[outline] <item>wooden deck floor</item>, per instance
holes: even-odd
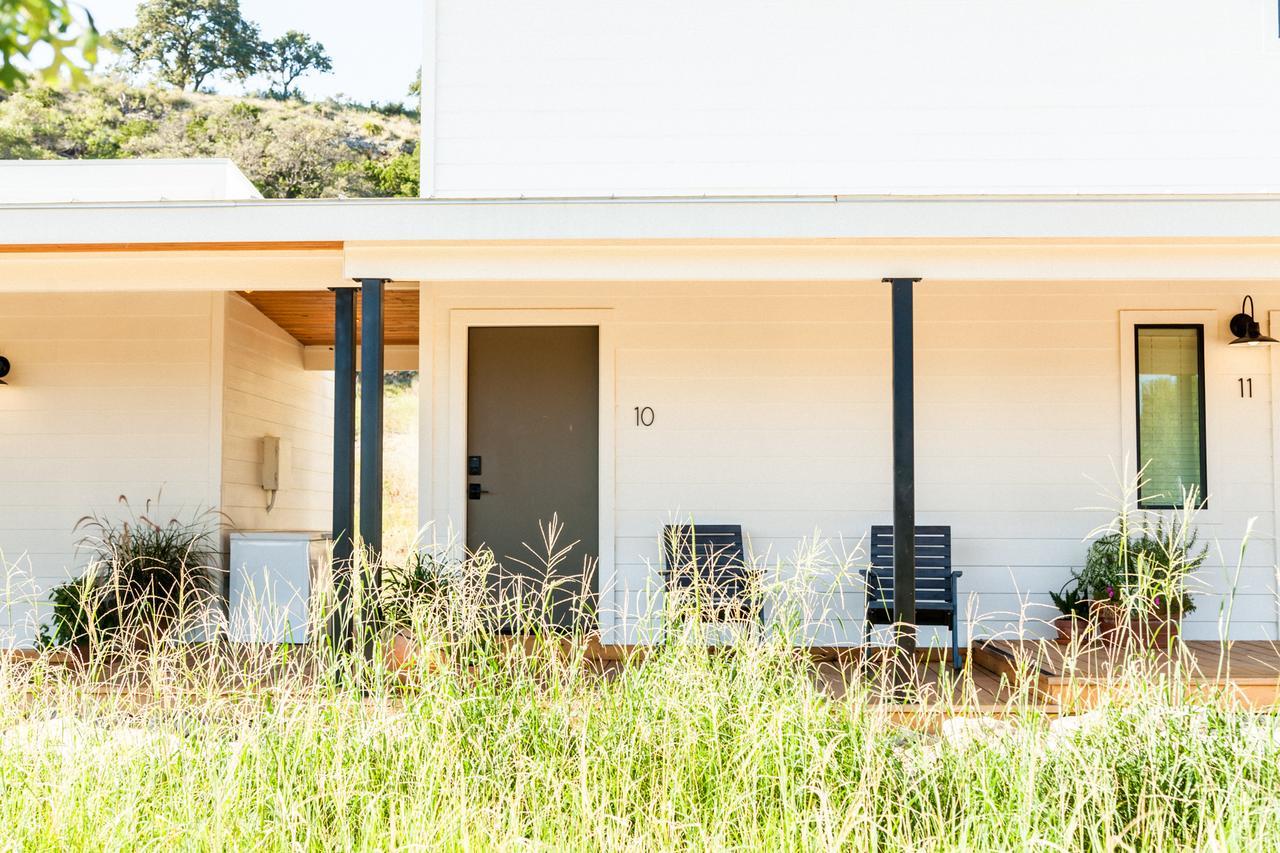
[[[906,687],[906,700],[914,704],[954,703],[966,700],[979,701],[984,704],[995,704],[1008,698],[1008,683],[1002,684],[998,674],[979,668],[966,667],[956,672],[948,662],[923,657],[918,660]],[[836,656],[830,659],[818,659],[815,668],[815,677],[819,686],[835,699],[845,697],[855,685],[868,687],[875,698],[885,701],[903,701],[894,697],[894,683],[886,663],[869,660],[856,653]]]
[[[1255,707],[1268,707],[1280,704],[1280,643],[1244,641],[1229,643],[1206,641],[1177,642],[1168,650],[1094,643],[1076,649],[1048,641],[999,639],[974,642],[971,652],[975,665],[1003,676],[1015,685],[1032,680],[1048,701],[1070,708],[1095,703],[1107,695],[1151,686],[1223,697]]]

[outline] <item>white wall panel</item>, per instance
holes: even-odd
[[[238,530],[297,531],[326,531],[332,526],[333,379],[331,372],[305,370],[302,345],[238,295],[227,296],[223,404],[222,507]],[[291,443],[292,467],[284,473],[286,486],[277,493],[274,508],[267,512],[268,493],[261,488],[262,438],[271,434]]]
[[[449,316],[452,309],[552,307],[612,308],[616,361],[615,577],[605,580],[606,602],[620,612],[623,639],[640,640],[656,605],[661,525],[679,519],[742,524],[756,556],[777,579],[796,574],[796,554],[817,537],[830,546],[822,560],[800,561],[817,574],[806,596],[835,597],[833,612],[861,613],[856,583],[835,582],[836,567],[858,562],[855,551],[870,525],[891,520],[888,289],[876,282],[755,284],[641,283],[439,284],[423,288],[432,312],[423,325],[437,342],[426,365],[434,373],[432,489],[422,502],[423,522],[436,521],[438,531],[459,526],[448,483]],[[1203,574],[1206,591],[1238,587],[1231,628],[1234,637],[1275,637],[1276,603],[1272,453],[1268,355],[1227,345],[1226,321],[1238,309],[1244,286],[1236,283],[926,283],[917,286],[917,353],[918,503],[920,522],[953,525],[961,591],[975,619],[971,631],[991,633],[1015,627],[1044,632],[1048,597],[1084,559],[1088,532],[1107,519],[1123,456],[1121,414],[1120,312],[1158,308],[1214,312],[1205,345],[1214,348],[1207,403],[1224,428],[1210,449],[1211,505],[1200,528],[1212,553]],[[1208,597],[1186,623],[1189,637],[1216,638],[1219,601]],[[857,642],[859,620],[806,628],[820,642]],[[1250,285],[1260,306],[1280,304],[1280,285]],[[1235,568],[1240,539],[1252,517],[1258,520],[1241,568]],[[654,427],[636,427],[633,407],[654,407]],[[1239,398],[1239,377],[1254,377],[1255,398]]]
[[[89,512],[118,515],[117,497],[124,495],[139,509],[149,497],[164,496],[157,516],[185,515],[220,506],[237,528],[326,530],[329,526],[332,443],[332,378],[326,373],[303,370],[301,346],[239,297],[216,293],[0,295],[0,352],[14,363],[8,386],[0,387],[0,551],[5,565],[0,581],[0,643],[29,643],[47,607],[47,590],[82,571],[87,557],[76,552],[73,525]],[[281,491],[272,514],[265,512],[266,496],[260,486],[261,436],[269,434],[287,438],[294,444],[290,488]]]
[[[427,106],[424,192],[442,197],[843,193],[868,194],[1275,191],[1280,188],[1280,52],[1275,5],[1261,0],[894,0],[725,0],[628,2],[624,0],[431,0],[424,71]]]
[[[0,295],[0,352],[14,363],[8,386],[0,387],[0,551],[5,565],[0,594],[0,644],[29,641],[45,608],[46,590],[82,571],[87,557],[76,553],[74,524],[89,512],[118,515],[117,497],[125,495],[140,512],[146,499],[164,495],[156,514],[166,519],[174,512],[191,513],[218,503],[218,486],[209,461],[216,456],[216,406],[210,380],[220,355],[214,319],[221,295],[156,293],[144,295]]]

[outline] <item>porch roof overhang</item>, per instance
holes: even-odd
[[[1203,196],[1119,196],[843,197],[442,200],[271,200],[0,205],[0,290],[309,289],[342,286],[357,277],[384,277],[402,281],[583,280],[877,280],[886,276],[922,276],[931,280],[1274,279],[1280,272],[1280,195],[1207,195]]]

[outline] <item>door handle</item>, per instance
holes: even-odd
[[[483,494],[490,494],[489,490],[482,488],[482,485],[478,483],[471,483],[468,487],[468,498],[471,500],[480,500]]]

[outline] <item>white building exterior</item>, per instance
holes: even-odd
[[[705,0],[697,3],[570,0],[429,0],[426,16],[424,194],[440,197],[895,194],[1257,193],[1280,190],[1280,89],[1280,40],[1276,4],[1263,0],[901,0]]]
[[[79,252],[22,273],[12,268],[13,254],[0,257],[0,352],[13,363],[0,416],[0,548],[5,596],[0,611],[1,641],[25,644],[33,638],[43,591],[82,570],[87,557],[78,551],[77,521],[92,511],[116,516],[121,495],[141,514],[152,500],[154,521],[219,509],[237,529],[323,530],[329,528],[332,439],[332,376],[303,370],[303,347],[234,293],[218,289],[179,289],[189,278],[179,272],[164,278],[164,291],[140,295],[102,285],[99,253]],[[51,203],[99,204],[146,199],[261,199],[260,194],[228,160],[204,161],[0,162],[0,206],[27,211],[19,216],[43,242],[59,232],[45,212]],[[270,515],[258,479],[262,436],[281,436],[295,448],[292,487],[281,492]],[[82,261],[69,276],[73,293],[51,294],[46,270],[72,258]],[[95,226],[83,235],[98,243],[103,231]]]
[[[229,159],[154,160],[96,160],[54,161],[34,160],[0,161],[0,204],[234,199],[261,199],[262,195]]]
[[[915,277],[917,507],[919,523],[951,525],[970,633],[1043,632],[1047,598],[1084,559],[1087,537],[1137,456],[1135,325],[1202,326],[1207,504],[1199,529],[1211,551],[1187,637],[1277,638],[1276,532],[1280,510],[1280,347],[1229,347],[1228,322],[1250,293],[1265,332],[1280,313],[1280,32],[1275,3],[1123,0],[667,3],[483,0],[428,0],[424,82],[423,200],[276,202],[236,194],[22,198],[0,206],[0,353],[14,360],[10,387],[0,388],[0,544],[9,560],[27,552],[42,584],[70,572],[69,524],[122,493],[161,485],[183,502],[215,502],[245,526],[328,527],[332,381],[322,347],[309,350],[235,292],[315,292],[374,277],[418,294],[417,362],[422,380],[420,522],[464,535],[468,513],[468,331],[475,326],[591,325],[600,328],[598,433],[601,626],[606,642],[638,643],[661,582],[660,529],[675,519],[742,525],[755,558],[784,577],[814,537],[850,553],[872,526],[892,521],[889,277]],[[268,519],[249,479],[255,435],[293,430],[302,486]],[[861,643],[861,589],[816,580],[830,614],[808,627],[814,644]]]

